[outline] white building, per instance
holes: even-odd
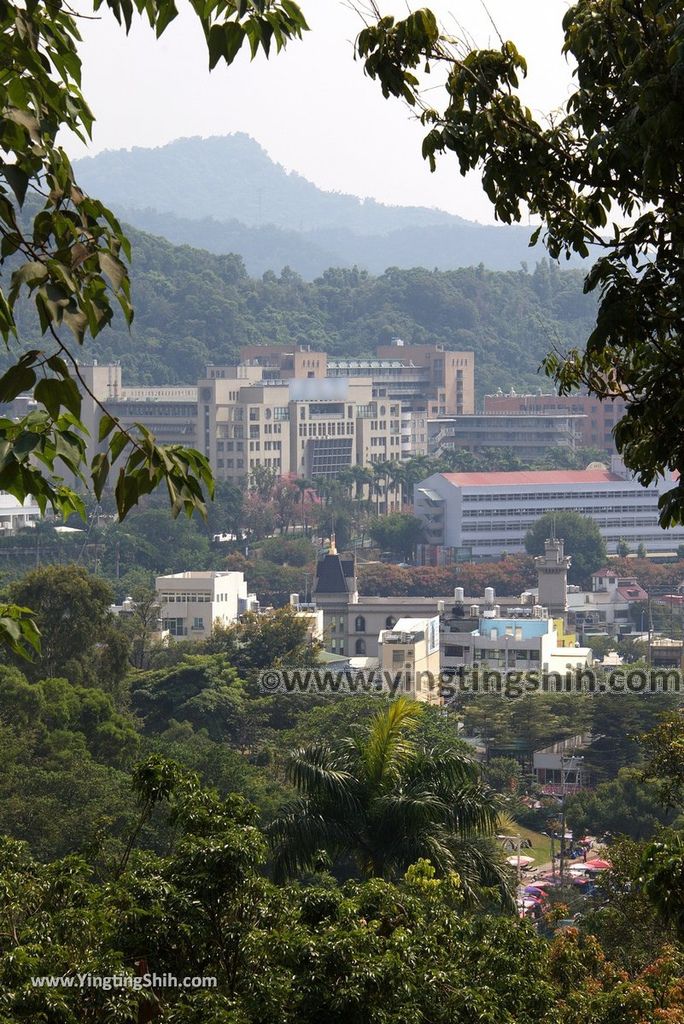
[[[590,517],[597,523],[610,553],[615,553],[619,542],[624,539],[633,549],[642,543],[649,552],[674,551],[684,540],[684,526],[665,530],[658,526],[658,497],[673,486],[672,480],[663,480],[648,488],[641,486],[616,458],[611,469],[590,469],[582,471],[536,471],[489,473],[453,473],[435,474],[417,485],[414,492],[414,512],[423,521],[428,545],[452,550],[457,557],[488,560],[506,553],[523,552],[525,535],[541,516],[549,512],[574,511]]]
[[[443,624],[442,645],[442,668],[447,669],[476,666],[498,670],[503,673],[514,671],[564,672],[586,667],[592,663],[592,651],[586,647],[562,646],[561,623],[549,617],[545,609],[538,606],[529,610],[529,617],[501,617],[496,606],[475,619],[451,620]],[[475,608],[477,614],[481,609]]]
[[[168,632],[171,637],[202,639],[208,638],[215,623],[225,626],[235,621],[244,612],[258,609],[256,596],[248,593],[244,574],[240,572],[198,571],[190,571],[157,577],[155,586],[158,597],[163,630]]]
[[[0,492],[0,534],[8,534],[25,527],[33,527],[41,518],[40,509],[33,499],[29,498],[23,503],[13,496],[5,492]]]
[[[378,639],[380,668],[392,678],[401,677],[402,683],[401,690],[419,701],[437,704],[441,703],[440,668],[440,632],[439,615],[427,618],[400,618],[391,629],[381,630]]]

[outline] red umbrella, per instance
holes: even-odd
[[[611,862],[605,860],[598,858],[600,859],[595,859],[586,862],[585,866],[587,869],[600,870],[609,870],[612,866]]]

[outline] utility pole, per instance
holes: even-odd
[[[566,819],[566,787],[567,779],[566,758],[564,754],[561,754],[561,827],[560,850],[560,884],[562,889],[564,883],[565,849]],[[570,771],[574,767],[577,774],[578,768],[573,763],[584,759],[573,754],[567,759],[570,763]]]
[[[566,781],[565,764],[565,755],[561,753],[561,825],[560,848],[560,862],[559,866],[560,872],[560,886],[563,887],[564,883],[565,840],[566,819],[565,810],[565,785]]]

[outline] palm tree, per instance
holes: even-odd
[[[298,478],[293,481],[294,488],[299,491],[299,495],[301,500],[301,518],[302,534],[306,533],[305,510],[304,512],[305,499],[307,491],[311,489],[314,485],[308,479],[302,478]]]
[[[374,715],[365,731],[333,745],[319,742],[292,752],[288,766],[289,777],[300,794],[269,827],[277,877],[283,879],[313,869],[325,851],[335,861],[352,859],[362,877],[395,878],[420,858],[428,858],[440,874],[459,872],[465,894],[474,901],[484,886],[497,889],[502,903],[510,906],[509,876],[494,842],[499,809],[498,798],[482,784],[479,766],[468,755],[454,749],[431,751],[417,741],[414,733],[424,711],[423,705],[402,696]]]
[[[387,463],[387,479],[388,483],[387,492],[387,511],[389,514],[389,491],[393,490],[395,499],[399,497],[399,511],[403,504],[403,487],[405,479],[405,472],[404,465],[399,462],[391,461]]]
[[[355,498],[358,502],[364,500],[364,493],[367,487],[370,495],[370,486],[373,480],[373,474],[369,468],[357,464],[351,467],[351,472],[354,480],[355,488]]]

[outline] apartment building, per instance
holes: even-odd
[[[609,553],[615,553],[621,540],[634,547],[642,543],[649,552],[671,552],[684,542],[684,526],[663,530],[658,524],[658,501],[661,494],[673,486],[672,480],[662,480],[650,487],[641,486],[615,457],[612,470],[559,471],[435,474],[417,485],[414,492],[414,512],[423,522],[428,544],[449,549],[455,558],[492,559],[506,553],[523,552],[526,533],[544,513],[572,510],[590,517],[596,522],[606,542]]]
[[[368,379],[293,378],[286,380],[265,380],[240,386],[235,379],[213,376],[200,382],[199,387],[203,447],[218,479],[240,481],[252,474],[257,465],[272,469],[280,475],[319,479],[334,479],[342,469],[400,460],[402,449],[400,403],[374,400],[372,384]],[[391,491],[386,511],[398,507],[399,495]]]
[[[498,393],[494,395],[486,395],[484,399],[484,412],[494,414],[517,414],[532,415],[551,414],[583,417],[578,423],[581,435],[581,446],[601,449],[612,454],[616,450],[612,432],[615,424],[623,417],[626,408],[624,400],[620,397],[603,401],[586,394],[574,394],[566,396],[559,396],[554,394],[518,395],[512,391],[508,394]]]
[[[201,571],[188,571],[156,577],[155,585],[160,611],[162,631],[175,638],[205,639],[210,636],[215,623],[229,625],[245,612],[258,609],[257,596],[248,593],[244,573],[238,572]]]

